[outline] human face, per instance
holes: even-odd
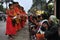
[[[43,27],[47,27],[49,26],[45,23],[43,23],[42,25]]]
[[[13,4],[14,8],[16,5],[17,4]]]
[[[39,18],[41,21],[43,18],[41,14]]]
[[[13,5],[12,6],[11,4],[10,9],[13,9]]]
[[[40,19],[42,20],[43,19],[41,15]]]
[[[48,22],[51,23],[52,23],[51,19],[49,17]]]

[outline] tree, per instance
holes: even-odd
[[[3,7],[4,6],[0,5],[0,11],[3,11]]]
[[[4,0],[7,2],[13,2],[13,0]]]

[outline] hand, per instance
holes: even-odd
[[[42,32],[42,34],[45,34],[45,32]]]
[[[41,31],[40,30],[41,34],[45,34],[45,32]]]
[[[39,25],[42,26],[41,22],[39,22]]]
[[[13,19],[16,19],[17,17],[18,16],[14,16]]]

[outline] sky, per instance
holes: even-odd
[[[25,11],[27,12],[31,7],[33,3],[32,0],[14,0],[15,2],[19,2],[20,5],[23,6]],[[6,4],[4,2],[3,7],[6,8]]]
[[[47,3],[49,0],[46,0]]]
[[[19,2],[20,5],[23,6],[26,12],[30,9],[33,3],[32,0],[15,0],[13,1]]]
[[[27,12],[31,7],[33,3],[33,1],[31,0],[14,0],[15,2],[19,2],[20,5],[23,6],[25,11]],[[3,7],[6,8],[6,4],[4,2]],[[48,1],[50,0],[46,0]]]

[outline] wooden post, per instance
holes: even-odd
[[[56,0],[54,0],[54,14],[56,17]]]

